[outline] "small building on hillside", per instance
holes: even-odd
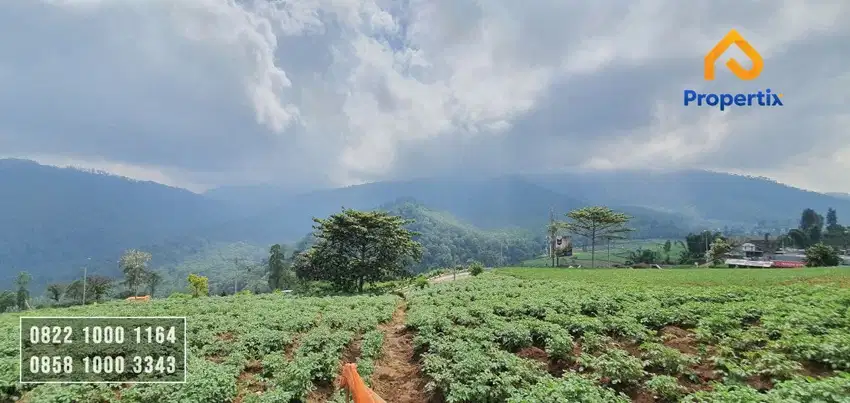
[[[765,239],[761,239],[759,240],[748,240],[743,243],[732,251],[731,256],[742,258],[755,260],[766,259],[772,259],[780,247],[777,242]]]

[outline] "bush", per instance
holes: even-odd
[[[469,267],[470,274],[473,276],[476,276],[482,273],[484,269],[483,265],[479,262],[473,262]]]
[[[570,402],[615,403],[624,403],[629,402],[625,395],[619,394],[609,389],[596,385],[591,381],[571,373],[566,373],[562,379],[546,379],[529,388],[518,390],[507,400],[512,403],[529,402],[538,402],[542,403],[572,401]]]
[[[805,251],[805,262],[808,267],[824,267],[837,266],[842,262],[838,251],[834,247],[826,245],[822,243],[819,243],[809,247]]]
[[[654,398],[660,401],[665,401],[669,402],[678,401],[686,391],[686,389],[680,385],[675,377],[667,375],[656,375],[645,383],[646,388],[653,393]]]
[[[193,297],[189,294],[178,292],[174,292],[167,298],[172,299],[187,299]]]
[[[428,286],[429,284],[428,280],[424,275],[420,275],[415,278],[414,282],[414,286],[417,288],[422,289]]]
[[[209,296],[209,286],[207,277],[196,275],[191,273],[188,277],[188,282],[189,282],[193,297],[205,296]]]

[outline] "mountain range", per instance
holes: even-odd
[[[426,178],[380,182],[300,193],[270,185],[223,187],[199,194],[183,189],[96,172],[48,166],[25,160],[7,159],[0,162],[0,288],[7,288],[19,270],[29,270],[37,284],[70,279],[85,265],[96,273],[116,275],[118,257],[124,249],[137,248],[153,251],[155,266],[176,266],[189,256],[219,245],[242,243],[265,249],[272,243],[295,243],[311,230],[312,217],[324,217],[343,208],[372,209],[397,202],[414,202],[482,232],[512,228],[541,233],[552,209],[561,217],[569,210],[589,205],[606,205],[634,216],[631,225],[637,229],[634,237],[673,238],[698,229],[757,225],[781,228],[795,225],[803,208],[812,208],[825,214],[827,207],[850,213],[850,197],[823,194],[787,186],[768,179],[702,171],[585,173],[484,177]]]

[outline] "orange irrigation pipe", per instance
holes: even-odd
[[[353,403],[387,403],[367,386],[359,375],[356,368],[356,364],[352,363],[348,363],[343,366],[341,379],[340,380],[340,387],[344,388],[347,390],[349,398],[353,398]]]

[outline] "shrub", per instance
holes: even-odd
[[[677,378],[667,375],[656,375],[645,383],[646,389],[653,393],[654,398],[660,401],[665,401],[669,402],[678,401],[686,391],[685,388],[678,384]]]
[[[209,288],[208,281],[207,277],[197,275],[193,274],[188,275],[188,282],[189,282],[193,297],[205,296],[209,296]]]
[[[420,275],[415,278],[414,282],[414,286],[417,288],[422,289],[428,286],[429,284],[428,280],[424,275]]]
[[[826,245],[822,243],[819,243],[809,247],[805,251],[805,261],[807,266],[812,267],[818,267],[837,266],[842,262],[838,252],[834,247]]]
[[[561,379],[547,379],[534,385],[533,387],[518,391],[507,401],[511,403],[530,402],[548,403],[563,402],[613,403],[625,403],[630,401],[626,396],[596,385],[591,381],[574,374],[568,373]]]
[[[473,276],[476,276],[482,273],[484,269],[483,265],[479,262],[473,262],[469,267],[470,274]]]

